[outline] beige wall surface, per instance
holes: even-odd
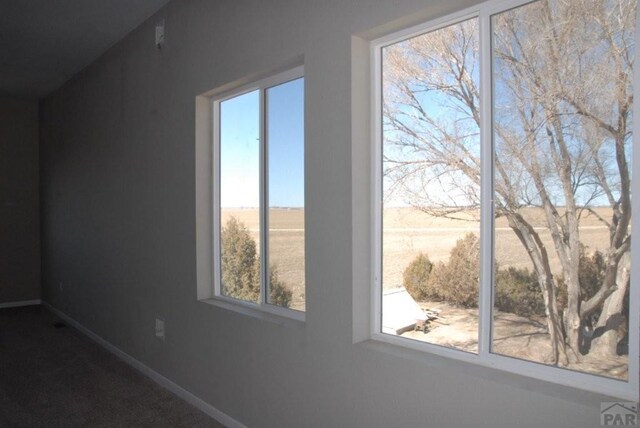
[[[242,423],[254,427],[598,427],[601,396],[422,353],[399,352],[388,346],[353,341],[366,336],[366,277],[370,255],[367,168],[368,159],[367,120],[367,39],[408,23],[436,17],[472,4],[474,0],[383,0],[173,1],[41,104],[43,298],[119,348]],[[250,75],[278,68],[303,56],[305,65],[306,147],[306,323],[269,323],[197,300],[195,170],[195,96]],[[161,51],[154,46],[154,28],[164,19],[167,39]],[[163,343],[154,338],[154,317],[165,319],[166,339]]]
[[[39,230],[38,109],[38,102],[0,97],[0,304],[40,299],[40,253]]]

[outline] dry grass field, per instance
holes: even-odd
[[[471,232],[479,234],[480,223],[472,219],[479,217],[479,213],[466,213],[466,221],[437,218],[411,208],[389,208],[384,211],[383,219],[385,231],[383,238],[384,257],[383,262],[383,280],[384,288],[394,288],[403,284],[402,274],[406,266],[421,252],[426,253],[432,261],[447,261],[451,250],[455,243],[467,233]],[[498,218],[495,227],[495,253],[498,264],[502,267],[532,268],[525,249],[508,225],[506,219]],[[588,251],[603,250],[607,244],[608,232],[606,226],[593,215],[585,212],[581,222],[581,242],[588,247]],[[553,249],[553,243],[549,232],[545,226],[544,213],[537,209],[525,209],[521,212],[534,226],[549,249]],[[560,273],[560,264],[553,251],[550,251],[554,273]],[[610,208],[599,208],[595,211],[605,218],[610,217]]]
[[[479,233],[479,223],[473,220],[480,213],[466,213],[467,222],[434,217],[411,208],[387,208],[384,212],[384,222],[385,232],[383,236],[384,255],[383,266],[383,280],[384,288],[392,288],[402,285],[402,274],[407,264],[421,252],[427,253],[432,261],[447,261],[452,246],[468,232]],[[293,291],[292,308],[304,311],[304,209],[271,209],[270,214],[270,262],[276,264],[280,277]],[[508,226],[505,219],[501,218],[496,221],[495,240],[495,249],[497,260],[500,266],[531,267],[527,254],[515,235]],[[607,241],[607,229],[594,215],[585,213],[581,223],[581,240],[592,251],[597,249],[602,250]],[[257,209],[229,209],[222,212],[222,224],[230,216],[234,216],[249,229],[254,239],[258,240],[259,217]],[[523,210],[524,215],[537,227],[543,240],[552,248],[551,236],[545,229],[542,210]],[[598,213],[606,218],[610,215],[610,208],[597,208]],[[555,257],[551,268],[559,273],[559,263]]]

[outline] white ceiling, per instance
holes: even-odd
[[[0,95],[24,98],[41,98],[59,87],[163,6],[170,0],[0,0]]]

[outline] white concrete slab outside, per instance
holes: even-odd
[[[414,299],[412,298],[404,287],[400,287],[384,291],[382,300],[383,310],[382,332],[390,334],[400,334],[414,328],[417,320],[426,320],[426,315]]]

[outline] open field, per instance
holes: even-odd
[[[384,210],[383,220],[385,232],[383,236],[383,288],[394,288],[403,284],[402,274],[408,263],[421,252],[426,253],[432,261],[448,261],[450,250],[459,238],[470,232],[479,234],[480,222],[472,220],[479,217],[479,213],[470,213],[466,215],[467,221],[459,221],[434,217],[411,208],[389,208]],[[495,225],[495,256],[500,267],[533,268],[524,248],[508,225],[506,219],[498,218]],[[585,213],[581,222],[581,241],[591,251],[605,249],[608,241],[608,228],[593,215]],[[542,210],[525,209],[521,212],[533,225],[540,234],[541,238],[549,249],[553,248],[553,243],[549,232],[546,228]],[[551,250],[549,254],[551,258],[551,267],[554,273],[560,273],[560,264],[555,252]],[[610,217],[610,208],[599,208],[595,211],[605,218]]]
[[[408,263],[421,252],[427,253],[432,261],[447,261],[452,246],[468,232],[479,233],[479,222],[471,220],[478,213],[467,213],[468,221],[458,221],[434,217],[411,208],[387,208],[384,212],[384,224],[385,232],[383,236],[384,255],[383,266],[383,288],[394,288],[403,284],[402,274]],[[292,308],[304,310],[304,209],[270,209],[270,247],[271,263],[276,263],[280,277],[293,291]],[[496,220],[495,239],[495,252],[498,263],[502,267],[512,266],[522,268],[531,266],[525,250],[507,224],[506,219],[500,218]],[[608,230],[593,214],[585,214],[581,222],[581,239],[590,251],[604,249],[607,242]],[[259,218],[257,209],[224,209],[222,215],[222,225],[229,216],[234,216],[248,227],[254,239],[258,240]],[[539,231],[543,240],[550,248],[554,248],[549,232],[545,230],[543,213],[541,210],[525,209],[523,213]],[[559,273],[560,265],[553,251],[550,251],[554,273]],[[597,208],[597,213],[607,218],[610,214],[610,208]]]

